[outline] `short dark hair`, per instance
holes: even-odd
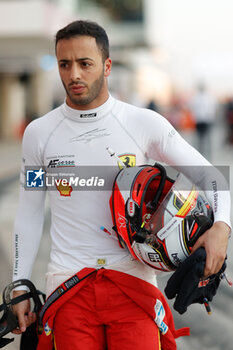
[[[59,40],[65,39],[69,39],[73,37],[81,35],[86,36],[90,36],[95,38],[97,46],[99,47],[102,52],[103,61],[110,57],[109,56],[109,42],[108,37],[104,29],[99,25],[96,22],[80,20],[78,20],[69,24],[63,28],[58,31],[55,37],[55,47],[56,47]]]

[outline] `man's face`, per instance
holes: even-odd
[[[60,76],[67,95],[67,104],[74,109],[78,109],[85,110],[97,107],[102,104],[107,100],[108,96],[107,82],[106,79],[111,70],[111,60],[107,59],[104,63],[101,50],[97,46],[95,38],[88,36],[77,36],[72,38],[59,40],[57,44],[56,51]]]

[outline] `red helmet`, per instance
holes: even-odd
[[[208,228],[212,226],[213,220],[212,210],[206,199],[184,175],[179,174],[175,181],[167,176],[165,168],[161,165],[157,163],[153,166],[147,165],[125,168],[118,173],[114,182],[112,195],[110,199],[110,204],[114,226],[113,227],[117,234],[121,247],[127,247],[134,258],[155,269],[161,271],[170,271],[176,269],[177,266],[190,255],[192,247],[201,234],[203,234]]]

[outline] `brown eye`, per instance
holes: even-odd
[[[67,68],[68,67],[68,63],[63,62],[65,63],[60,63],[60,68]]]
[[[86,61],[82,62],[82,66],[85,67],[89,67],[91,64],[88,62],[84,62]]]

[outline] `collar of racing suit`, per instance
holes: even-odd
[[[88,110],[77,110],[72,108],[68,106],[66,102],[61,106],[62,112],[64,116],[77,122],[94,122],[101,119],[109,114],[115,102],[115,100],[110,94],[107,100],[107,101],[100,106],[96,108]]]

